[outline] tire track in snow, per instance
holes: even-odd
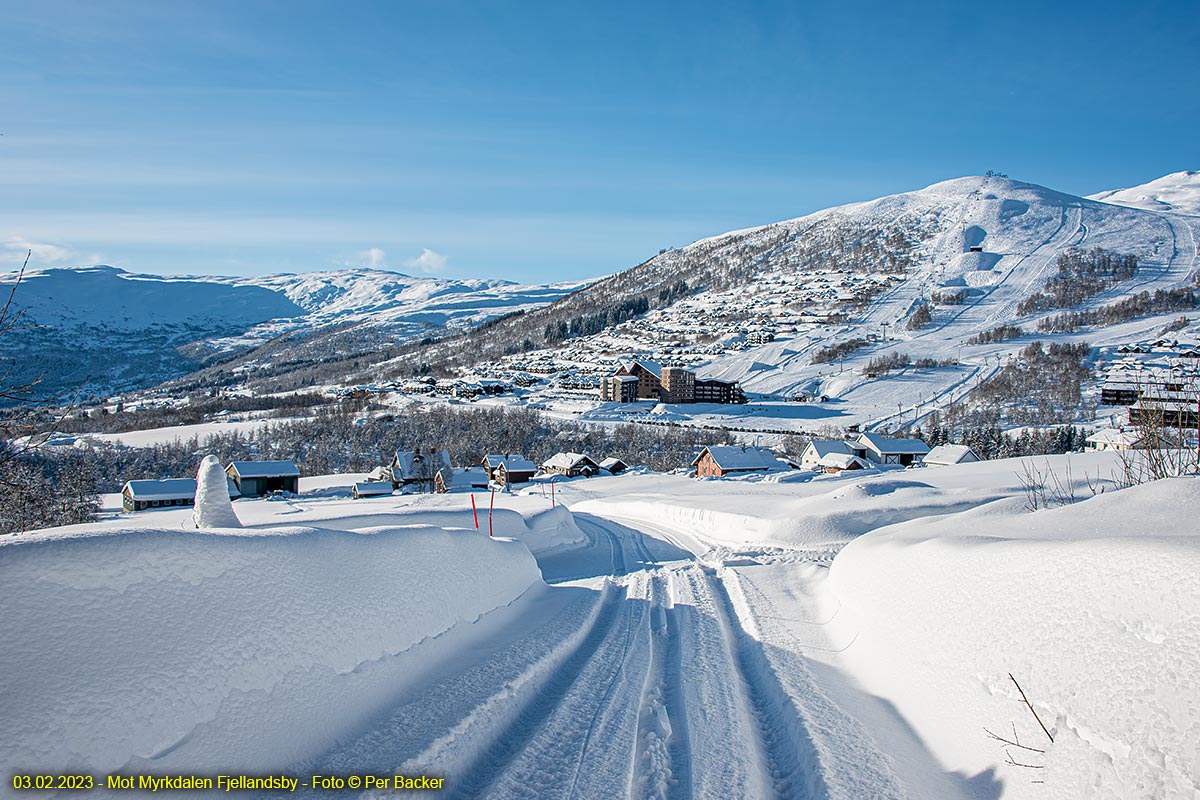
[[[636,763],[631,782],[630,796],[655,800],[689,800],[692,796],[692,765],[686,708],[682,684],[682,654],[679,623],[670,589],[671,573],[663,570],[653,578],[651,588],[651,666],[643,693],[638,725]]]
[[[828,792],[822,776],[819,756],[810,735],[769,664],[761,644],[750,637],[742,626],[725,585],[712,568],[703,567],[706,586],[716,599],[715,605],[722,625],[730,638],[737,671],[747,690],[776,797],[792,800],[827,798]]]
[[[604,645],[612,640],[615,630],[627,624],[620,619],[627,615],[626,586],[615,586],[610,589],[598,618],[580,645],[550,677],[503,731],[469,764],[457,775],[447,795],[453,798],[471,798],[491,796],[489,790],[523,754],[545,725],[559,709]]]

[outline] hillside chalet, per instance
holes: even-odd
[[[829,452],[817,461],[814,468],[827,474],[836,474],[844,471],[865,469],[870,466],[865,459],[849,453],[837,452]]]
[[[355,500],[367,497],[391,496],[393,492],[393,487],[391,483],[387,481],[365,481],[365,482],[355,482],[352,493]]]
[[[1086,439],[1086,449],[1090,451],[1128,451],[1142,448],[1142,436],[1134,431],[1129,431],[1113,428],[1106,428],[1096,432]]]
[[[468,491],[488,488],[488,475],[484,467],[473,467],[469,468],[442,468],[436,474],[434,480],[434,492],[439,493],[447,493],[457,491]]]
[[[705,447],[690,465],[695,468],[697,477],[722,477],[729,475],[785,469],[786,465],[779,461],[771,451],[764,448],[729,445]]]
[[[588,455],[571,452],[559,452],[542,464],[541,471],[548,474],[562,475],[568,477],[577,477],[581,476],[588,477],[595,475],[600,471],[600,465]]]
[[[614,457],[609,457],[600,462],[600,468],[612,475],[618,474],[628,469],[628,465],[621,459]]]
[[[519,483],[530,482],[537,471],[537,467],[533,462],[519,456],[490,454],[484,457],[482,464],[487,474],[489,482],[502,486],[506,486],[510,483]]]
[[[864,432],[857,435],[857,439],[849,443],[855,454],[879,464],[894,464],[906,466],[920,462],[923,456],[930,452],[930,448],[920,439],[891,439],[875,433]]]
[[[805,448],[801,455],[801,467],[805,469],[818,469],[822,467],[821,462],[825,457],[834,454],[853,456],[854,454],[849,444],[844,440],[812,440]]]
[[[297,494],[300,472],[292,461],[234,461],[226,467],[226,474],[236,485],[242,497],[260,497],[276,491],[283,491]]]
[[[406,487],[419,491],[434,492],[434,478],[439,470],[452,468],[451,460],[448,452],[444,450],[438,451],[431,450],[423,453],[418,449],[414,451],[397,451],[387,469],[387,473],[394,490]]]
[[[182,479],[142,480],[132,480],[125,483],[122,489],[122,506],[125,511],[132,512],[152,508],[193,506],[197,487],[197,480],[189,478]],[[240,497],[239,489],[233,481],[227,479],[230,499]]]
[[[934,447],[922,459],[923,465],[935,467],[977,462],[981,460],[968,445],[945,444]]]

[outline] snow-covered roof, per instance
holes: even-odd
[[[865,460],[847,452],[830,452],[819,458],[818,465],[823,468],[846,469],[853,468],[855,464],[859,468],[867,468],[869,465]]]
[[[393,480],[399,480],[407,478],[418,478],[431,480],[438,470],[452,466],[448,451],[430,451],[423,453],[411,451],[397,451],[394,456],[391,472]]]
[[[1136,446],[1141,440],[1141,436],[1134,431],[1125,431],[1115,428],[1108,428],[1097,431],[1086,439],[1087,443],[1098,444],[1123,445],[1129,447]]]
[[[639,366],[657,377],[661,377],[661,365],[653,361],[642,359],[635,359],[633,360],[623,360],[619,362],[619,367],[628,370],[632,370],[635,366]]]
[[[904,454],[923,455],[929,452],[930,448],[922,440],[909,438],[901,439],[888,438],[876,433],[863,432],[859,434],[858,441],[864,447],[871,449],[880,454]]]
[[[621,459],[614,457],[609,457],[600,462],[599,466],[603,469],[611,471],[615,467],[627,467],[628,465]]]
[[[191,478],[176,478],[172,479],[142,479],[126,481],[121,493],[128,493],[131,498],[144,501],[185,499],[195,497],[197,486],[196,480]],[[227,479],[230,497],[239,497],[241,493],[231,479]]]
[[[694,467],[703,457],[704,452],[708,452],[723,471],[746,471],[776,469],[782,466],[774,454],[770,451],[764,448],[730,445],[706,447],[696,458],[692,463]]]
[[[355,492],[360,495],[366,495],[379,496],[392,494],[393,491],[391,482],[373,481],[367,481],[365,482],[356,482],[354,485]]]
[[[570,452],[558,452],[543,464],[543,469],[572,469],[578,467],[585,461],[593,467],[599,466],[594,460],[585,454]]]
[[[128,481],[123,489],[123,494],[127,489],[129,495],[135,499],[142,500],[155,500],[193,498],[196,492],[196,480],[189,478],[181,479],[167,479],[157,480],[149,479]]]
[[[441,476],[443,485],[448,489],[468,489],[487,486],[488,478],[485,470],[481,467],[472,467],[470,468],[442,468],[437,474]]]
[[[532,462],[520,456],[510,455],[489,454],[485,456],[485,462],[491,470],[503,465],[507,472],[536,472],[537,466]]]
[[[936,465],[946,465],[962,463],[966,461],[980,460],[970,447],[966,445],[945,444],[934,447],[922,460],[925,464]]]
[[[228,467],[234,469],[241,478],[284,477],[300,477],[300,472],[293,462],[289,461],[234,461]]]
[[[819,459],[823,458],[827,455],[836,453],[845,454],[852,454],[850,446],[843,440],[812,440],[805,449],[805,456],[810,448]]]

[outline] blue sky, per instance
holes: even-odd
[[[1078,195],[1138,184],[1170,172],[1200,168],[1200,2],[937,3],[461,2],[7,2],[2,12],[0,159],[0,245],[9,269],[33,245],[38,266],[102,262],[141,272],[247,274],[372,265],[418,274],[544,282],[598,276],[634,265],[667,246],[991,169]]]

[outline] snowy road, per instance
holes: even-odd
[[[506,611],[508,619],[474,641],[461,641],[376,716],[374,723],[320,758],[295,766],[297,774],[437,774],[447,778],[446,798],[773,798],[919,796],[861,722],[838,705],[837,680],[826,686],[806,662],[803,644],[775,622],[757,620],[758,609],[778,617],[767,595],[801,573],[804,563],[761,564],[739,571],[696,555],[709,549],[683,532],[577,513],[589,546],[540,561],[548,585]],[[961,795],[954,780],[934,779],[941,797]],[[938,774],[927,756],[909,756],[927,772]],[[766,590],[756,587],[752,573],[765,581]],[[871,706],[856,699],[857,715]]]

